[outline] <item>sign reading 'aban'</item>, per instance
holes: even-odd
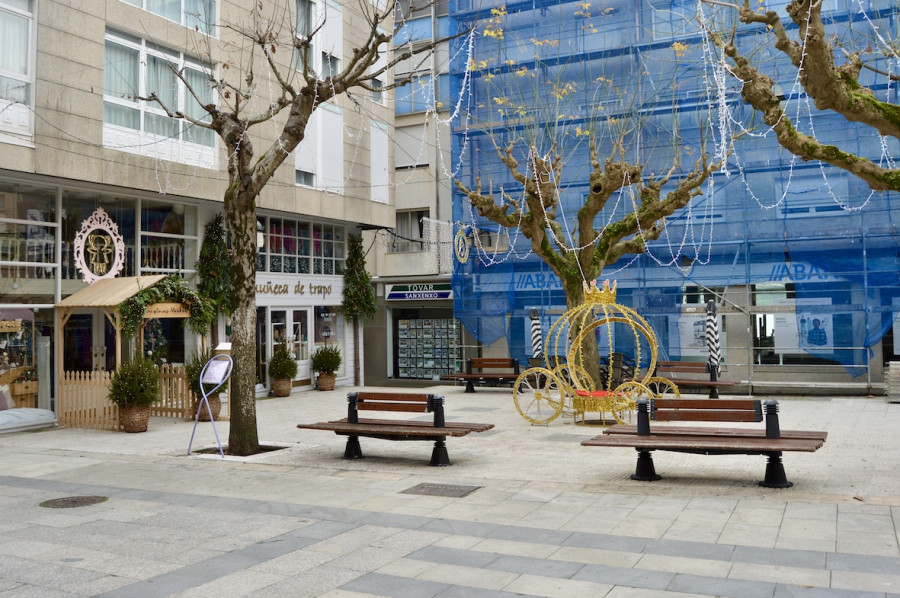
[[[389,285],[387,293],[387,300],[441,300],[452,299],[452,289],[451,284],[447,283],[441,284],[419,284],[397,285]]]

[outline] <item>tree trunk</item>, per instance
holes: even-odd
[[[256,365],[256,316],[255,293],[256,269],[256,222],[254,197],[248,192],[240,190],[226,194],[226,216],[232,237],[232,287],[231,292],[232,314],[232,357],[235,362],[231,380],[229,450],[232,454],[244,456],[258,453],[259,447],[255,405]]]

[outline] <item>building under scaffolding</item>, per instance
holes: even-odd
[[[627,159],[644,164],[644,173],[684,175],[704,150],[715,161],[733,144],[733,151],[690,206],[668,218],[666,232],[643,253],[607,266],[601,277],[618,280],[618,301],[641,312],[656,330],[662,359],[706,360],[702,329],[705,301],[716,300],[721,320],[724,378],[743,381],[760,390],[794,392],[832,387],[877,391],[883,382],[883,366],[900,353],[900,338],[892,331],[900,303],[900,265],[895,215],[900,219],[897,193],[874,193],[853,175],[826,165],[800,161],[779,147],[773,134],[740,99],[738,81],[730,76],[708,35],[710,31],[730,32],[735,11],[719,3],[696,3],[691,0],[612,0],[600,4],[583,2],[476,3],[460,0],[449,10],[460,25],[478,23],[475,37],[459,37],[450,77],[461,100],[453,126],[453,158],[457,179],[470,188],[502,189],[514,202],[523,189],[501,162],[494,146],[528,139],[542,156],[557,151],[564,160],[559,217],[565,231],[588,192],[590,169],[587,132],[595,134],[601,162],[620,136]],[[459,190],[454,191],[455,228],[470,240],[469,258],[456,264],[453,277],[455,315],[486,355],[507,353],[523,361],[532,355],[529,313],[536,307],[545,331],[566,308],[560,282],[515,228],[506,230],[476,214]],[[797,70],[778,52],[762,27],[737,26],[736,45],[772,78],[797,129],[883,164],[900,156],[899,142],[833,114],[817,112],[797,82]],[[881,41],[898,39],[900,7],[891,2],[825,0],[826,29],[848,49],[874,47],[859,82],[897,106],[900,87],[887,74],[900,72],[900,59],[878,51]],[[610,202],[594,223],[598,230],[634,208],[627,190]],[[633,355],[630,337],[611,332],[615,350]],[[785,2],[775,1],[765,6],[781,13],[790,34],[798,35],[785,13]],[[525,145],[518,145],[517,159],[526,164]]]

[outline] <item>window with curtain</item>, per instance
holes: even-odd
[[[136,38],[115,32],[108,32],[105,49],[104,92],[104,119],[105,123],[171,139],[214,147],[215,133],[183,120],[170,118],[158,103],[143,101],[138,98],[155,93],[165,107],[172,111],[181,110],[191,118],[208,122],[211,118],[194,98],[195,94],[204,104],[213,102],[213,90],[208,75],[199,64],[193,63],[182,54],[164,49]],[[173,68],[182,70],[185,80],[194,93],[175,75]]]
[[[297,14],[296,33],[299,36],[309,37],[313,28],[312,24],[314,11],[314,4],[309,0],[297,0],[296,7]],[[304,71],[303,58],[299,52],[297,52],[296,59],[296,69]],[[310,46],[308,58],[312,63],[310,67],[315,68],[314,60],[315,54],[314,48]]]
[[[26,103],[30,103],[33,74],[33,68],[30,62],[30,46],[33,23],[32,0],[0,0],[0,99]]]
[[[389,247],[389,253],[420,252],[424,250],[424,229],[423,219],[429,216],[429,210],[416,210],[412,211],[396,211],[396,217],[395,238]]]

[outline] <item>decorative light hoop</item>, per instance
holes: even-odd
[[[610,356],[614,353],[612,327],[616,323],[626,324],[630,327],[634,338],[636,363],[640,364],[641,354],[641,337],[645,338],[650,350],[650,362],[647,372],[641,381],[642,384],[649,379],[656,367],[658,356],[658,343],[656,335],[647,321],[633,309],[615,302],[615,282],[611,289],[607,280],[603,285],[602,290],[597,288],[595,282],[586,288],[584,303],[567,311],[551,326],[546,338],[544,350],[544,358],[548,368],[553,369],[561,367],[560,356],[565,356],[567,364],[571,364],[570,375],[579,368],[585,371],[582,344],[595,329],[605,325],[608,329],[607,340],[609,344],[607,355]],[[610,367],[606,387],[612,387],[612,371]],[[571,340],[570,335],[572,330],[579,330],[577,337]]]
[[[82,273],[84,282],[90,284],[98,280],[114,278],[119,274],[124,267],[125,257],[125,244],[116,224],[103,209],[98,207],[92,215],[82,222],[81,229],[76,233],[73,243],[73,254],[76,268]],[[89,253],[97,251],[105,253],[111,253],[112,261],[105,273],[98,274],[85,262],[85,245],[91,241],[91,235],[96,231],[103,231],[112,239],[113,247],[95,248],[88,249]]]

